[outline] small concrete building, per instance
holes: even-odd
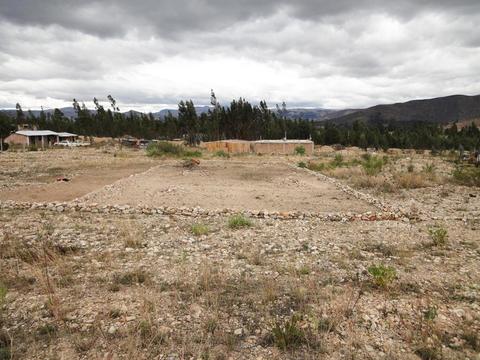
[[[78,136],[75,134],[63,132],[59,133],[53,131],[47,130],[20,130],[6,137],[4,141],[10,145],[21,145],[25,147],[34,146],[43,148],[51,146],[56,142],[64,140],[75,141]]]

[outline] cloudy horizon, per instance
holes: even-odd
[[[382,103],[390,103],[458,94],[475,95],[480,93],[480,32],[474,31],[480,19],[480,2],[473,0],[446,1],[412,0],[386,4],[379,0],[364,1],[340,0],[335,2],[306,0],[291,4],[287,0],[243,1],[217,0],[163,1],[143,0],[72,1],[0,0],[0,108],[14,108],[17,101],[26,109],[52,108],[71,106],[73,97],[93,108],[93,96],[105,101],[108,94],[116,98],[122,110],[156,111],[173,107],[182,99],[192,99],[196,105],[209,104],[210,88],[214,89],[221,103],[225,105],[233,99],[243,97],[255,103],[265,99],[270,107],[285,100],[287,107],[362,108]]]

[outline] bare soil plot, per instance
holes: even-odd
[[[84,200],[97,203],[183,207],[200,207],[206,209],[216,209],[223,208],[280,211],[345,212],[363,212],[375,210],[372,206],[347,195],[328,182],[323,181],[299,169],[295,169],[282,162],[269,159],[264,161],[254,157],[243,161],[229,160],[216,160],[202,161],[198,169],[188,170],[184,169],[179,162],[168,162],[136,176],[121,180],[112,185],[86,196]]]
[[[8,152],[0,155],[0,200],[31,201],[69,201],[112,183],[117,180],[145,170],[154,165],[151,159],[146,158],[143,152],[136,152],[129,150],[119,152],[112,149],[108,151],[93,149],[58,149],[49,151],[29,152]],[[67,177],[70,181],[66,182],[56,181],[60,177]]]

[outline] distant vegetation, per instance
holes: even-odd
[[[365,148],[372,147],[381,149],[396,148],[435,149],[456,149],[461,145],[468,150],[480,147],[480,131],[475,124],[458,129],[455,124],[449,127],[432,122],[410,121],[397,121],[380,113],[370,113],[367,118],[357,119],[347,123],[317,122],[301,119],[287,119],[288,111],[285,104],[275,110],[270,109],[264,100],[255,106],[242,98],[233,101],[227,106],[219,106],[212,92],[212,106],[209,111],[198,115],[192,101],[181,101],[178,106],[178,117],[168,113],[163,120],[158,120],[151,114],[145,114],[136,112],[120,113],[115,101],[110,95],[111,108],[105,109],[94,97],[95,111],[91,111],[74,99],[75,116],[71,118],[67,117],[58,108],[51,113],[41,111],[37,117],[32,111],[24,112],[20,104],[17,104],[16,114],[12,116],[5,112],[0,112],[0,138],[4,138],[19,124],[30,124],[42,129],[72,132],[84,135],[117,138],[128,134],[140,138],[169,140],[177,138],[182,138],[191,144],[222,139],[242,139],[246,140],[269,139],[282,139],[286,134],[289,139],[312,139],[316,144],[354,146]],[[299,147],[296,152],[301,155],[302,151]]]

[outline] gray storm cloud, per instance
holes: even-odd
[[[240,96],[256,101],[264,99],[272,103],[285,100],[292,105],[311,105],[329,107],[361,107],[378,103],[461,93],[470,94],[479,93],[480,33],[475,30],[480,18],[480,1],[393,1],[290,1],[162,0],[77,1],[65,0],[0,0],[0,107],[10,107],[19,101],[30,107],[68,105],[72,97],[88,99],[114,92],[121,103],[142,109],[150,109],[188,97],[199,103],[208,103],[209,88],[214,87],[224,101]]]

